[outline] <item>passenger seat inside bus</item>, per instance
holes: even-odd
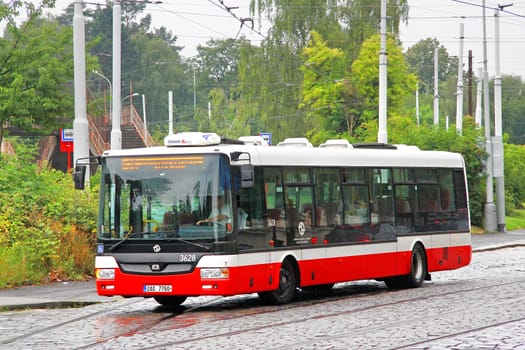
[[[413,232],[413,217],[410,202],[405,199],[396,199],[396,226],[398,227],[398,231],[403,232]]]

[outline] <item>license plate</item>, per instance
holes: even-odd
[[[172,292],[172,285],[144,285],[143,290],[146,293],[167,293]]]

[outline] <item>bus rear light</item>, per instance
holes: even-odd
[[[200,270],[200,275],[201,279],[228,279],[229,277],[229,269],[227,268],[204,268]]]
[[[105,280],[114,280],[115,278],[115,270],[113,269],[96,269],[96,279]]]
[[[318,238],[316,237],[312,237],[311,240],[311,244],[315,244],[313,245],[317,244],[318,240]]]

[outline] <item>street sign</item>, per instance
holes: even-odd
[[[73,129],[61,129],[61,142],[73,142],[74,140],[74,138]]]
[[[272,143],[272,134],[268,132],[261,132],[260,135],[263,139],[267,141],[268,145],[271,145]]]
[[[61,129],[60,132],[60,137],[59,148],[61,152],[67,153],[68,166],[68,170],[71,169],[71,153],[73,152],[74,146],[74,142],[73,129]]]

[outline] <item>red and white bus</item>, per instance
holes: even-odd
[[[159,304],[175,306],[183,303],[188,296],[216,295],[225,296],[256,292],[264,302],[283,305],[292,299],[298,288],[329,290],[335,283],[363,279],[382,280],[391,288],[419,287],[431,272],[460,268],[470,263],[472,254],[466,177],[463,157],[456,153],[420,150],[413,146],[377,144],[344,145],[340,142],[330,142],[321,147],[302,144],[264,147],[244,144],[237,140],[222,140],[214,133],[179,133],[166,137],[164,146],[137,149],[109,150],[97,158],[101,168],[100,206],[96,263],[96,282],[98,294],[106,296],[153,297]],[[78,175],[84,167],[77,165]]]

